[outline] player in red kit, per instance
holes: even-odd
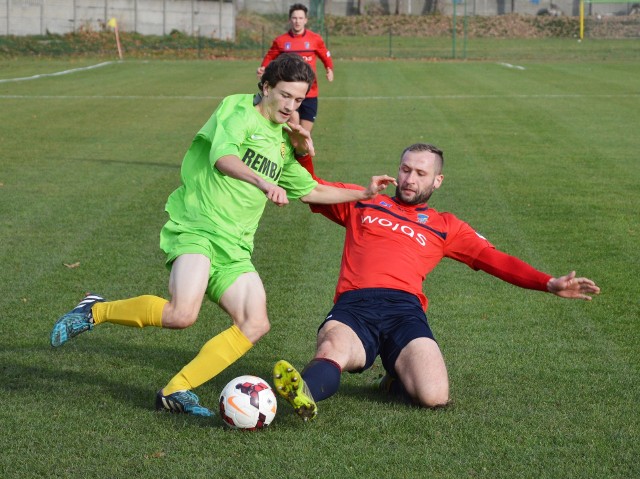
[[[380,385],[387,391],[398,394],[423,407],[439,407],[449,403],[449,382],[444,359],[427,321],[426,313],[428,302],[421,287],[425,277],[446,256],[523,288],[546,291],[564,298],[589,300],[601,290],[591,279],[576,277],[575,272],[557,278],[542,272],[519,259],[499,251],[469,225],[450,213],[441,213],[428,206],[427,202],[434,190],[442,185],[443,152],[432,145],[415,144],[402,151],[395,196],[380,194],[371,200],[331,205],[311,205],[312,210],[347,228],[334,306],[319,329],[315,356],[301,374],[287,361],[279,361],[274,368],[274,382],[277,390],[305,421],[316,416],[316,402],[328,398],[338,391],[342,371],[361,372],[371,367],[379,355],[386,373]],[[313,174],[311,159],[307,157],[300,162]],[[320,183],[343,187],[348,185],[320,180],[314,176]]]
[[[306,29],[308,11],[306,6],[298,3],[291,6],[289,12],[290,31],[275,38],[270,48],[257,71],[257,75],[260,80],[267,65],[282,53],[295,53],[303,57],[309,63],[317,77],[316,61],[318,57],[325,66],[327,81],[332,82],[334,77],[332,60],[329,52],[321,36],[311,31]],[[306,130],[311,132],[318,110],[318,85],[316,79],[303,102],[298,109],[299,123]]]

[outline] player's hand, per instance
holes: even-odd
[[[329,82],[333,82],[334,76],[333,70],[332,69],[328,69],[326,72],[326,77]]]
[[[289,203],[286,192],[284,189],[276,185],[267,182],[264,190],[263,190],[268,200],[281,207]]]
[[[261,80],[263,73],[264,75],[265,67],[259,67],[256,72],[258,80]]]
[[[390,176],[386,175],[382,175],[378,176],[373,176],[368,187],[364,192],[366,199],[372,198],[385,189],[390,184],[397,185],[396,179]]]
[[[591,300],[593,295],[596,295],[600,293],[600,288],[590,279],[581,277],[576,278],[576,272],[572,271],[567,275],[549,280],[547,284],[547,290],[556,295],[565,298],[574,299]]]
[[[298,156],[308,154],[313,157],[315,153],[313,142],[311,138],[310,132],[305,129],[300,125],[292,122],[287,122],[285,130],[288,134],[295,151]]]

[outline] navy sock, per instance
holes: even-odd
[[[317,401],[323,400],[335,394],[339,388],[342,370],[338,364],[332,360],[321,358],[316,358],[307,365],[302,373],[302,377],[313,397]]]

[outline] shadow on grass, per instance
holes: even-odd
[[[113,159],[97,158],[64,158],[65,162],[71,161],[78,162],[89,162],[103,164],[113,164],[136,165],[148,167],[167,168],[167,169],[180,170],[182,162],[181,159],[176,163],[171,164],[154,162],[140,161],[118,160]]]

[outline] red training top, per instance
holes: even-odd
[[[449,212],[441,213],[425,204],[407,205],[388,195],[380,194],[372,200],[331,205],[311,205],[312,210],[347,228],[340,271],[334,302],[343,292],[365,288],[389,288],[408,292],[417,295],[426,312],[428,301],[422,290],[422,284],[426,277],[445,256],[466,264],[476,270],[480,269],[503,280],[524,288],[547,291],[547,282],[553,277],[541,272],[519,259],[499,251],[469,225]],[[362,188],[356,185],[328,182],[313,176],[322,184],[343,188]]]
[[[290,31],[275,38],[269,50],[263,60],[261,66],[265,67],[282,53],[295,53],[303,57],[317,75],[316,63],[316,59],[320,58],[326,69],[333,69],[333,65],[330,53],[327,49],[321,36],[309,30],[305,30],[301,35],[295,35],[290,29]],[[306,96],[308,98],[316,98],[318,95],[317,77]]]

